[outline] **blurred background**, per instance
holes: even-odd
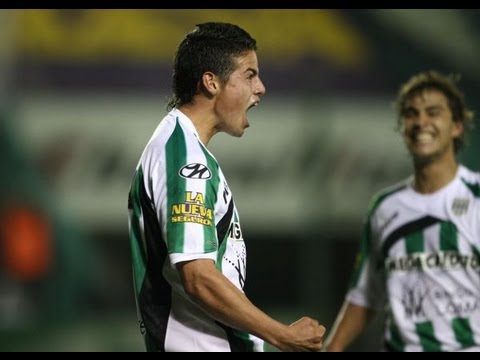
[[[245,28],[257,39],[261,77],[268,90],[260,106],[249,113],[251,126],[241,140],[220,134],[209,143],[228,179],[242,217],[243,234],[250,250],[246,294],[270,315],[289,323],[304,315],[314,316],[330,329],[344,296],[368,203],[373,193],[410,175],[410,162],[395,128],[395,115],[392,105],[398,86],[415,72],[434,69],[447,73],[458,73],[470,108],[480,111],[480,10],[280,10],[1,10],[0,15],[0,351],[144,351],[138,329],[132,283],[127,217],[127,196],[133,172],[145,144],[164,114],[171,87],[172,61],[176,46],[195,24],[206,21],[233,22]],[[349,350],[377,350],[382,330],[380,317]],[[479,172],[480,132],[477,125],[461,161]]]

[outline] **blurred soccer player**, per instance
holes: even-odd
[[[412,159],[413,176],[400,183],[377,194],[371,201],[362,242],[346,299],[326,343],[327,351],[343,351],[363,331],[371,318],[379,310],[386,309],[386,320],[384,330],[384,351],[480,351],[480,175],[459,164],[456,155],[463,145],[467,131],[473,121],[473,113],[466,108],[463,94],[452,77],[430,71],[417,74],[401,86],[397,99],[398,127]]]

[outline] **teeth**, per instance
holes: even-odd
[[[415,136],[416,141],[423,143],[428,143],[433,141],[433,138],[432,134],[428,133],[420,133]]]

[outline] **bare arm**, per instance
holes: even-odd
[[[326,351],[331,352],[335,352],[344,351],[364,330],[375,314],[373,310],[347,302],[345,302],[336,319],[331,332],[326,342]]]
[[[317,351],[321,350],[325,328],[315,320],[305,317],[288,326],[281,323],[270,317],[250,302],[250,300],[222,274],[216,269],[213,260],[200,259],[191,261],[183,262],[177,265],[187,294],[193,299],[211,316],[217,320],[231,327],[239,329],[257,336],[284,351]]]

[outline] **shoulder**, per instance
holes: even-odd
[[[476,198],[480,198],[480,173],[472,170],[462,165],[461,164],[459,171],[459,176],[461,180],[463,183]]]
[[[371,217],[381,205],[387,201],[387,200],[392,198],[397,195],[401,194],[401,192],[407,188],[409,183],[411,179],[407,178],[399,182],[388,187],[384,188],[377,192],[371,197],[370,202],[368,208],[368,216]]]
[[[177,156],[182,154],[199,151],[198,140],[191,128],[185,124],[185,121],[172,109],[161,121],[155,130],[147,146],[149,152],[161,153],[165,151],[169,155]]]

